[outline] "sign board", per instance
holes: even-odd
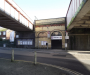
[[[27,41],[29,42],[29,45],[33,45],[33,41],[31,40]]]
[[[45,44],[43,43],[45,42],[41,41],[41,45]]]
[[[16,35],[16,38],[19,38],[19,35]]]
[[[47,41],[41,41],[41,45],[45,45],[46,46]]]
[[[6,44],[3,44],[3,47],[6,47]]]
[[[62,38],[62,36],[51,36],[51,40],[61,40]]]
[[[14,42],[14,32],[13,30],[10,34],[10,42]]]
[[[65,36],[65,39],[69,39],[69,36]]]
[[[33,40],[31,39],[19,39],[18,41],[18,45],[33,45]]]
[[[22,40],[23,44],[24,46],[25,44],[25,40]]]
[[[46,45],[47,41],[44,41],[44,45]]]
[[[25,45],[28,45],[28,41],[26,39],[25,41]]]
[[[18,40],[18,45],[20,45],[20,40]]]
[[[30,41],[28,39],[27,44],[30,45]]]
[[[67,43],[65,43],[65,47],[67,47]]]
[[[47,38],[50,38],[50,32],[48,30],[47,34]]]
[[[66,32],[66,36],[68,36],[68,32]]]
[[[22,43],[22,39],[20,42],[20,45],[22,45],[23,41]]]

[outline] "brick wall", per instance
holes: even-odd
[[[49,48],[51,48],[51,38],[47,38],[47,31],[50,31],[50,37],[54,30],[55,31],[59,31],[62,35],[62,48],[65,48],[65,24],[61,25],[56,24],[54,25],[51,26],[51,25],[47,27],[48,26],[40,27],[41,26],[37,27],[36,25],[35,30],[35,47],[46,48],[45,44],[44,46],[41,45],[41,41],[47,41],[48,43]],[[40,32],[45,32],[42,34],[40,34]],[[39,34],[39,39],[38,37]],[[55,25],[56,25],[56,26],[55,27]],[[40,38],[40,36],[41,36],[41,37]]]

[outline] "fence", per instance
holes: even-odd
[[[0,47],[16,47],[15,42],[11,43],[10,40],[2,40],[4,41],[0,41]]]

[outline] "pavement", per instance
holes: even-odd
[[[24,61],[26,62],[22,61],[16,61],[16,60],[13,62],[9,61],[11,60],[4,59],[0,59],[0,75],[77,75],[75,74],[79,75],[77,74],[82,75],[81,73],[75,72],[72,71],[72,73],[69,69],[69,72],[67,69],[60,67],[55,67],[48,65],[37,63],[35,66],[35,64],[31,62],[28,62]]]
[[[82,63],[89,64],[90,66],[90,51],[86,51],[82,50],[84,51],[77,50],[79,51],[75,50],[68,50],[64,51],[66,50],[56,49],[47,49],[49,50],[45,49],[30,49],[16,48],[11,48],[5,47],[7,48],[0,47],[0,53],[4,53],[11,54],[11,50],[14,49],[15,53],[15,54],[20,55],[30,56],[34,56],[34,52],[36,51],[37,53],[37,57],[41,57],[54,58],[59,58],[72,60],[76,60],[81,62]]]

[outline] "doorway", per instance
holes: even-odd
[[[51,40],[51,45],[52,49],[62,49],[62,40]]]

